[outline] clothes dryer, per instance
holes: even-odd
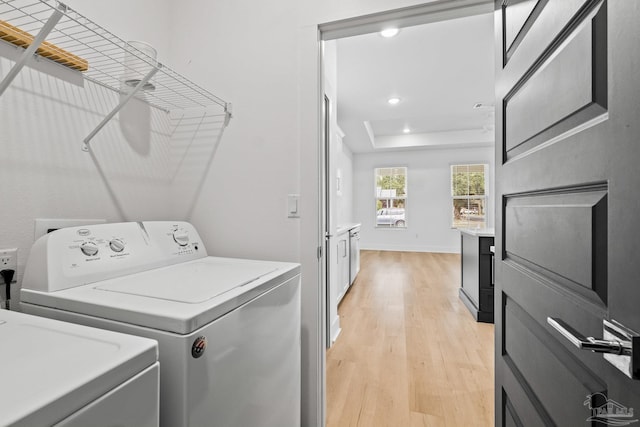
[[[195,228],[188,222],[153,222],[105,224],[60,229],[44,236],[34,244],[27,263],[21,294],[23,310],[28,313],[155,339],[159,344],[160,376],[160,424],[165,427],[188,426],[224,426],[253,427],[296,426],[300,424],[300,282],[299,264],[214,257],[209,256]]]
[[[3,371],[0,389],[0,426],[24,427],[45,426],[68,427],[109,427],[113,426],[132,427],[157,427],[159,422],[159,371],[157,343],[152,340],[0,309],[0,365]]]

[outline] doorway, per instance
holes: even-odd
[[[408,33],[418,25],[471,16],[493,11],[493,2],[485,2],[481,9],[476,5],[466,9],[442,10],[442,4],[435,6],[427,5],[407,11],[396,11],[319,26],[323,44],[322,51],[328,42],[338,43],[345,38],[371,33],[375,36],[379,37],[376,33],[392,24]],[[327,163],[332,159],[331,148],[331,128],[326,125],[330,122],[326,114],[329,110],[326,106],[326,100],[332,96],[328,95],[327,80],[324,67],[327,63],[323,57],[323,73],[321,79],[323,106],[324,113],[322,120],[323,135],[322,140],[325,145],[322,150],[324,154],[321,169],[324,174],[321,181],[325,186],[322,192],[322,213],[328,217],[332,217],[331,207],[337,205],[330,200],[329,189],[337,185],[336,179],[339,174],[343,186],[345,181],[344,174],[332,173],[332,165]],[[328,291],[331,287],[331,269],[334,245],[330,241],[330,237],[334,235],[336,227],[341,225],[335,221],[325,220],[321,221],[323,228],[320,234],[325,237],[325,247],[323,264],[325,281],[322,288]],[[376,123],[367,125],[360,123],[363,128],[374,134],[372,139],[370,135],[367,143],[375,146],[376,138],[380,148],[391,139],[382,134],[375,135]],[[331,330],[332,320],[325,317],[323,322],[326,332],[328,346],[333,335]],[[369,221],[374,222],[372,226],[373,232],[383,232],[375,228],[375,211],[371,211],[370,219],[367,211],[362,214]],[[328,304],[323,311],[325,316],[330,316],[330,302],[333,296],[328,294],[324,297]],[[338,93],[337,99],[331,100],[332,108],[340,110],[340,97]],[[424,128],[421,133],[436,133],[437,129]],[[355,222],[361,222],[365,219],[359,218],[351,218]],[[345,141],[350,137],[345,132]],[[374,193],[373,184],[370,192]],[[399,151],[403,148],[394,147]],[[479,99],[476,101],[491,101]],[[387,146],[387,150],[393,147]]]

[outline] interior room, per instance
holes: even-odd
[[[489,13],[404,28],[396,35],[387,39],[378,33],[349,37],[326,42],[325,57],[332,48],[336,50],[336,88],[337,130],[345,135],[337,138],[335,168],[341,171],[343,196],[337,196],[337,224],[356,221],[362,223],[361,247],[369,249],[408,250],[431,252],[459,252],[459,235],[451,219],[451,206],[450,164],[487,164],[487,180],[486,227],[493,225],[493,205],[492,201],[494,128],[493,16]],[[411,190],[406,202],[406,228],[399,227],[393,232],[375,221],[374,167],[399,166],[408,168],[407,180]],[[400,98],[397,104],[388,103],[394,98]],[[332,71],[327,64],[325,75]]]
[[[570,425],[635,422],[640,404],[640,373],[634,363],[640,328],[635,268],[639,143],[640,88],[637,84],[640,10],[635,2],[604,0],[279,0],[274,2],[199,0],[0,0],[0,362],[5,368],[0,389],[0,426],[152,426],[503,425]],[[400,30],[390,38],[379,34],[392,26]]]
[[[461,279],[461,228],[493,235],[494,89],[493,14],[486,13],[402,28],[390,26],[383,31],[325,41],[323,47],[324,77],[329,116],[328,164],[329,248],[336,260],[328,268],[328,321],[329,337],[327,359],[327,426],[397,422],[403,425],[419,418],[428,423],[460,425],[477,420],[484,425],[493,419],[493,399],[482,399],[493,394],[492,349],[493,325],[477,324],[458,295]],[[455,330],[430,332],[434,343],[447,340],[463,329],[483,338],[478,342],[468,339],[461,348],[434,346],[437,350],[418,348],[421,340],[413,331],[430,331],[435,318],[450,318]],[[454,377],[443,377],[437,387],[443,387],[442,396],[434,389],[426,399],[418,390],[433,389],[436,371],[457,371],[471,367],[478,381],[467,387],[456,387]],[[481,178],[481,191],[458,190],[458,178],[470,176]],[[460,400],[468,403],[467,419],[445,415],[462,409]],[[484,356],[458,363],[461,354],[476,352]],[[353,273],[354,250],[359,250],[359,268]],[[401,188],[384,187],[400,175]],[[443,268],[451,270],[448,277],[436,278]],[[344,260],[352,265],[351,274],[345,274]],[[419,369],[425,359],[434,364],[429,368]],[[465,301],[478,306],[479,295]],[[395,403],[387,403],[392,389]],[[444,367],[433,362],[442,357]],[[359,248],[353,244],[355,229]],[[434,283],[421,283],[431,277]],[[394,363],[395,369],[384,367]]]

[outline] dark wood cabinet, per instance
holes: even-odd
[[[476,320],[480,322],[493,323],[494,319],[494,279],[493,268],[494,262],[492,248],[494,244],[494,230],[471,230],[461,230],[461,286],[459,290],[459,296]]]

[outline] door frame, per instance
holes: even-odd
[[[324,236],[322,255],[323,255],[322,270],[322,282],[324,285],[324,296],[321,310],[324,316],[323,326],[324,330],[324,342],[327,349],[331,347],[332,335],[331,337],[330,299],[335,296],[331,295],[332,255],[332,245],[331,222],[332,218],[331,213],[331,207],[332,207],[330,194],[331,188],[331,134],[331,117],[332,101],[323,89],[322,100],[322,115],[323,119],[322,128],[322,134],[321,175],[320,182],[322,186],[321,193],[322,198],[321,203],[321,212],[322,236]]]
[[[328,199],[324,186],[326,172],[330,166],[326,157],[329,147],[325,146],[331,138],[325,138],[325,96],[323,42],[348,37],[381,31],[389,26],[400,28],[438,22],[458,18],[494,12],[494,0],[439,0],[423,4],[319,24],[317,28],[318,41],[317,45],[318,71],[315,89],[317,114],[316,130],[317,134],[316,140],[318,145],[315,152],[318,157],[315,162],[317,174],[317,210],[314,230],[302,230],[301,236],[304,244],[304,237],[312,234],[318,237],[317,244],[318,262],[316,311],[320,314],[317,318],[319,323],[317,330],[319,334],[314,341],[319,344],[318,364],[318,382],[315,388],[317,395],[316,401],[319,406],[316,412],[319,426],[324,426],[326,422],[326,363],[326,343],[331,339],[327,323],[327,295],[329,287],[327,265],[330,260],[325,237],[331,233],[326,228],[327,222],[324,217],[327,213]],[[337,107],[338,103],[336,99],[333,109]]]

